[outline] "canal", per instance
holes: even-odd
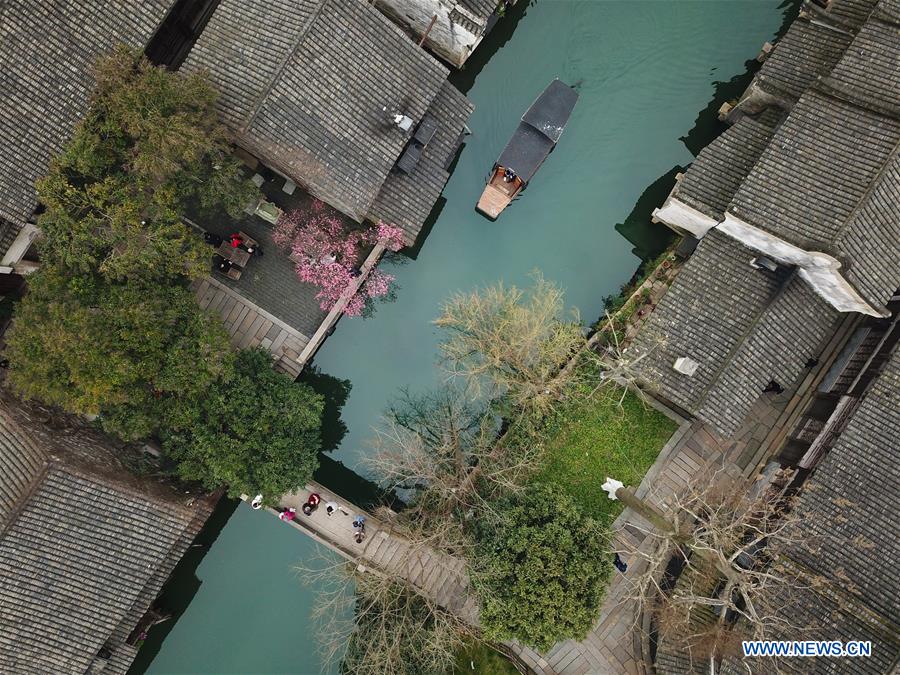
[[[603,313],[603,299],[629,280],[643,257],[653,256],[668,242],[662,227],[650,225],[649,211],[662,202],[677,171],[718,131],[714,113],[722,101],[738,96],[746,82],[747,60],[781,28],[787,8],[777,0],[540,0],[526,7],[527,0],[519,0],[454,80],[477,106],[469,124],[472,130],[437,209],[430,233],[412,260],[384,265],[398,279],[395,301],[380,305],[371,319],[344,319],[314,360],[313,380],[341,406],[329,415],[326,444],[331,452],[318,479],[350,498],[362,499],[365,483],[353,477],[386,404],[402,389],[421,392],[437,383],[436,333],[430,323],[447,294],[499,281],[524,285],[535,268],[567,290],[567,301],[590,323]],[[167,598],[171,606],[184,610],[176,620],[154,629],[132,673],[329,673],[318,656],[311,614],[316,591],[302,583],[294,567],[315,559],[327,564],[316,544],[272,518],[241,505],[224,504],[177,572]],[[473,211],[487,173],[527,106],[554,76],[577,86],[581,97],[561,142],[523,196],[492,223]]]

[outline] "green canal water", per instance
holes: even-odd
[[[417,392],[433,386],[441,376],[435,366],[437,335],[430,323],[447,294],[499,281],[524,285],[535,268],[567,290],[567,299],[589,323],[603,312],[603,299],[631,277],[642,258],[658,252],[668,241],[662,227],[649,224],[649,211],[663,201],[675,174],[717,131],[714,112],[722,102],[738,95],[746,81],[747,60],[781,28],[786,9],[776,0],[583,1],[519,0],[454,80],[477,106],[469,124],[473,131],[459,157],[428,236],[412,261],[385,266],[398,280],[395,301],[379,305],[372,319],[344,319],[315,358],[316,384],[334,393],[342,408],[331,413],[326,434],[331,458],[363,473],[360,461],[387,402],[404,387]],[[152,633],[133,672],[166,673],[331,673],[318,656],[311,614],[316,590],[301,583],[295,567],[323,557],[316,544],[274,519],[243,506],[224,505],[176,574],[166,600],[184,612]],[[581,97],[560,143],[524,194],[493,223],[473,211],[487,173],[527,106],[554,76],[576,85]],[[319,479],[349,497],[363,500],[362,483],[335,461],[327,461]]]

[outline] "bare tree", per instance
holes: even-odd
[[[454,295],[443,305],[441,315],[433,322],[448,333],[440,346],[445,366],[452,377],[463,379],[475,394],[505,402],[504,413],[519,411],[537,420],[552,409],[559,400],[578,391],[580,383],[601,386],[611,381],[630,388],[636,379],[636,365],[647,355],[628,355],[617,334],[612,317],[606,314],[606,324],[588,339],[576,311],[565,312],[563,290],[535,272],[533,285],[528,291],[500,283],[471,292]]]
[[[423,396],[404,395],[391,409],[373,441],[374,451],[364,460],[367,466],[384,487],[398,491],[405,497],[408,505],[400,519],[406,535],[414,542],[427,543],[435,548],[457,555],[465,553],[470,541],[464,531],[466,521],[476,517],[490,517],[492,496],[519,490],[536,466],[537,453],[526,444],[507,447],[498,437],[500,420],[485,404],[472,403],[472,396],[465,390],[451,386]]]
[[[301,571],[307,582],[315,583],[320,589],[313,616],[316,622],[322,656],[328,662],[342,661],[342,672],[363,675],[438,675],[452,672],[456,655],[462,645],[479,638],[473,628],[402,581],[390,578],[372,570],[362,571],[345,562]]]
[[[741,640],[772,638],[777,635],[796,634],[804,628],[793,623],[783,607],[801,592],[822,582],[777,556],[778,551],[809,545],[786,488],[786,476],[768,485],[727,480],[720,471],[668,498],[665,512],[637,499],[624,487],[614,493],[650,521],[650,527],[628,524],[645,535],[640,545],[629,544],[623,536],[624,551],[640,572],[629,579],[628,595],[640,603],[644,611],[652,613],[661,644],[675,645],[682,655],[712,664],[722,657],[737,655]]]
[[[462,377],[476,393],[492,397],[504,396],[516,409],[525,409],[539,413],[545,412],[559,397],[566,385],[565,380],[558,377],[561,367],[585,346],[586,339],[577,315],[574,311],[566,318],[562,289],[535,273],[533,287],[527,291],[500,283],[469,293],[456,294],[443,304],[441,315],[433,322],[448,333],[440,347],[446,367],[452,376]]]

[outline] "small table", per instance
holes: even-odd
[[[258,242],[243,231],[238,232],[239,237],[243,240],[245,248],[250,248],[257,249],[259,246]]]
[[[252,254],[241,248],[237,247],[232,247],[230,243],[226,241],[221,244],[217,250],[217,253],[224,258],[230,261],[234,264],[240,267],[245,267]]]

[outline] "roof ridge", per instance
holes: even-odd
[[[837,231],[831,242],[831,249],[847,231],[851,222],[867,202],[874,191],[880,184],[882,179],[885,175],[886,170],[900,154],[900,140],[898,140],[893,149],[888,155],[869,184],[864,192]]]
[[[271,92],[275,84],[281,77],[285,69],[309,33],[312,26],[321,14],[326,4],[333,0],[320,0],[314,12],[312,12],[305,26],[298,32],[296,40],[293,46],[282,59],[265,88],[260,94],[253,108],[254,109],[240,129],[241,133],[246,133],[259,113],[266,99]]]
[[[704,405],[709,394],[712,389],[738,352],[743,346],[747,339],[754,331],[763,315],[780,298],[784,295],[791,282],[798,277],[798,270],[797,266],[792,266],[790,271],[780,283],[776,291],[770,298],[768,302],[759,309],[722,360],[718,368],[713,372],[706,385],[701,389],[696,398],[698,411]],[[743,246],[747,245],[723,231],[724,235]],[[714,229],[719,229],[717,225]]]

